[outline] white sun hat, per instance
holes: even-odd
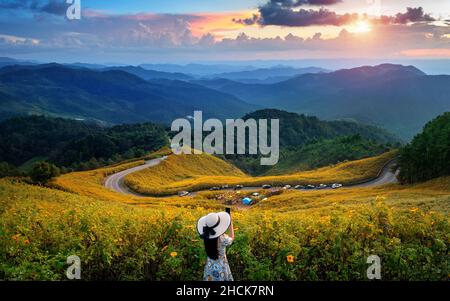
[[[204,216],[199,219],[197,224],[197,228],[199,235],[203,238],[209,239],[213,239],[218,237],[225,233],[229,227],[231,223],[231,219],[230,215],[226,212],[221,212],[217,213],[209,213],[208,215]]]

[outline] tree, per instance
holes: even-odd
[[[20,175],[20,171],[13,165],[10,164],[6,162],[0,162],[0,178],[10,176],[18,176]]]
[[[46,162],[37,162],[33,167],[30,173],[30,176],[33,182],[41,184],[45,184],[46,183],[51,179],[60,175],[60,169],[56,166],[53,164]]]
[[[450,175],[450,112],[447,112],[431,121],[424,127],[423,132],[419,134],[413,139],[411,143],[407,145],[401,150],[398,164],[400,168],[399,179],[401,183],[414,183],[426,181],[438,177]]]
[[[89,161],[88,163],[89,167],[89,169],[95,169],[100,167],[100,165],[98,161],[95,157],[92,157]]]

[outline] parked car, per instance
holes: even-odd
[[[338,183],[334,183],[336,184],[332,184],[331,188],[334,189],[340,188],[344,186],[343,185]]]
[[[217,191],[221,189],[218,187],[212,187],[208,190],[213,191]]]
[[[292,186],[290,185],[286,185],[282,188],[285,189],[291,189]]]
[[[260,194],[257,192],[253,192],[255,193],[252,193],[253,198],[254,197],[258,197]]]
[[[313,185],[308,185],[307,184],[306,189],[314,189],[317,188]]]
[[[229,189],[229,185],[222,185],[221,188],[224,189]]]
[[[272,188],[272,186],[268,184],[264,184],[266,185],[262,185],[263,190],[264,189],[268,189]]]
[[[318,189],[323,189],[329,187],[325,184],[320,184],[318,187]]]
[[[298,185],[294,186],[294,189],[301,190],[301,189],[305,189],[305,186],[301,185]]]
[[[189,194],[189,192],[187,191],[180,191],[179,193],[178,191],[178,196],[181,197],[188,196]]]
[[[243,189],[244,186],[242,185],[235,185],[234,190],[238,190]]]

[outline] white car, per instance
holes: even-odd
[[[338,183],[334,183],[336,184],[332,184],[331,188],[334,189],[340,188],[344,186],[343,185]]]
[[[180,191],[179,193],[178,191],[178,196],[181,197],[188,196],[189,194],[189,192],[187,191]]]
[[[244,186],[242,185],[235,185],[234,190],[240,190],[244,188]]]
[[[286,185],[282,188],[286,190],[288,189],[291,189],[292,186],[290,185]]]

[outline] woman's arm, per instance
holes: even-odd
[[[235,237],[234,232],[233,224],[233,220],[231,219],[230,227],[229,228],[230,234],[230,238],[234,240]]]

